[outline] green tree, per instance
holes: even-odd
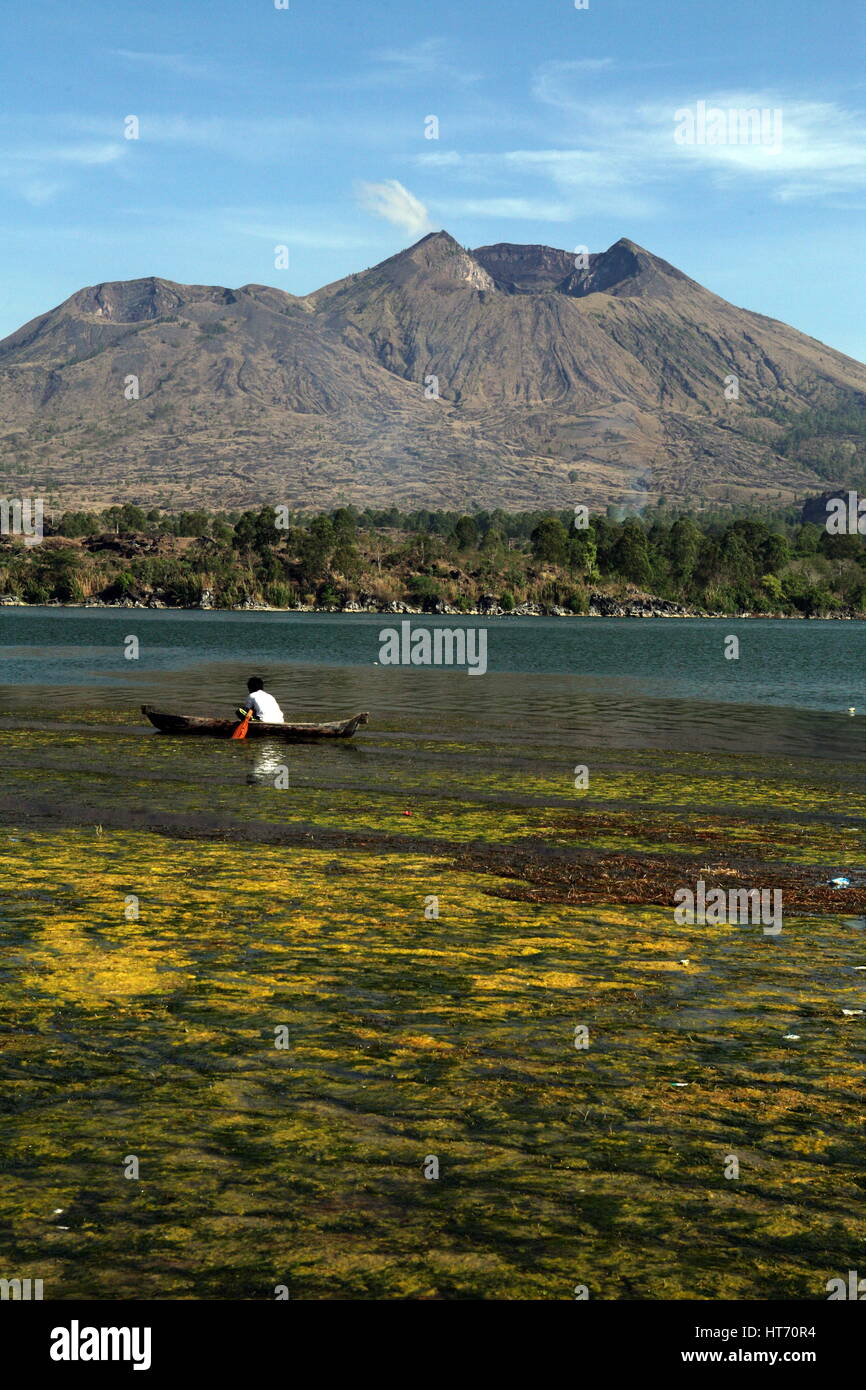
[[[533,558],[542,563],[564,564],[568,558],[569,546],[569,536],[562,522],[556,517],[546,517],[539,522],[532,532],[530,539]]]
[[[785,536],[774,533],[768,536],[763,548],[763,563],[768,573],[775,574],[789,563],[791,558],[791,550],[789,542]]]
[[[635,584],[644,585],[649,582],[652,572],[645,533],[641,525],[633,518],[629,518],[623,525],[619,540],[616,547],[614,558],[616,571]]]
[[[325,577],[335,542],[334,526],[330,518],[324,515],[320,515],[313,518],[303,536],[300,547],[300,558],[301,578],[308,583]]]
[[[569,541],[569,564],[573,570],[591,580],[598,579],[596,531],[591,527],[573,533]]]
[[[796,549],[799,554],[807,555],[816,553],[823,533],[821,529],[812,523],[805,523],[800,528],[796,537]]]
[[[697,526],[689,518],[678,518],[670,528],[667,547],[672,574],[679,584],[688,584],[693,576],[701,546],[702,535]]]
[[[472,517],[465,515],[459,518],[454,527],[453,535],[455,543],[460,550],[470,549],[476,547],[478,543],[478,526]]]

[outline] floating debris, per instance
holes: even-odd
[[[801,1040],[801,1035],[797,1035],[792,1033],[790,1033],[783,1036],[783,1040],[796,1041]]]
[[[847,1017],[863,1016],[864,1010],[860,1009],[852,1010],[842,1008],[842,1014]]]
[[[846,888],[850,886],[850,880],[848,877],[840,876],[828,881],[830,885],[839,888]]]

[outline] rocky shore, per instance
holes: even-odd
[[[302,612],[307,613],[364,613],[385,616],[523,617],[602,618],[770,618],[774,619],[827,618],[863,621],[866,613],[850,609],[829,614],[812,614],[742,611],[734,613],[715,612],[686,606],[650,595],[638,595],[624,599],[600,593],[590,593],[588,612],[579,613],[554,605],[525,603],[508,610],[502,608],[495,597],[483,597],[479,606],[471,609],[459,609],[441,602],[422,607],[397,601],[383,605],[350,601],[344,605],[298,605],[292,608],[277,607],[250,600],[227,609],[217,609],[206,592],[200,603],[191,605],[168,604],[158,597],[110,601],[95,599],[72,603],[53,601],[44,605],[29,605],[10,595],[0,594],[0,607],[34,607],[108,609],[156,609],[170,611]]]

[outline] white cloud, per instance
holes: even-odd
[[[433,230],[426,207],[395,178],[381,183],[362,182],[358,188],[358,201],[365,210],[399,227],[410,235],[419,237]]]
[[[761,177],[770,187],[773,198],[782,199],[866,189],[866,120],[862,113],[849,111],[835,103],[785,99],[773,93],[735,92],[713,93],[704,99],[707,111],[715,108],[727,114],[722,129],[739,132],[744,122],[728,117],[728,113],[757,111],[765,113],[765,139],[752,143],[743,138],[714,143],[676,145],[676,156],[717,174]],[[652,107],[642,114],[667,146],[674,124],[674,110]],[[682,103],[678,110],[697,111],[697,101]]]
[[[729,195],[739,188],[752,199],[757,185],[767,200],[784,203],[823,197],[837,206],[854,204],[866,191],[866,117],[833,102],[794,100],[772,92],[716,91],[693,99],[637,104],[584,92],[578,79],[583,63],[546,64],[543,82],[536,89],[544,101],[564,113],[558,125],[564,147],[521,148],[495,151],[428,151],[412,157],[412,163],[438,182],[434,206],[447,220],[460,215],[561,221],[599,214],[630,220],[655,215],[676,188],[676,196],[699,197],[702,188],[713,187]],[[726,112],[767,112],[763,138],[752,141],[749,126],[740,121],[727,142],[680,144],[674,138],[683,109],[697,110],[697,100]],[[451,201],[448,193],[459,188],[463,198]]]
[[[637,104],[616,93],[600,99],[597,87],[586,90],[587,65],[579,62],[550,62],[537,70],[532,88],[537,99],[561,113],[563,141],[573,141],[574,148],[561,151],[518,152],[525,162],[534,156],[559,185],[588,172],[591,184],[624,185],[634,188],[665,178],[704,173],[718,186],[730,187],[735,179],[765,182],[768,197],[783,201],[806,196],[833,195],[863,188],[866,169],[866,116],[832,101],[809,101],[776,91],[715,91],[679,93],[667,101]],[[741,137],[717,143],[678,144],[674,138],[678,112],[697,109],[697,103],[724,111],[766,111],[766,139],[754,143]],[[610,164],[609,175],[602,173],[602,163]]]

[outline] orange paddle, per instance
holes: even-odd
[[[244,719],[232,733],[231,736],[232,739],[244,739],[247,734],[249,725],[253,712],[251,708],[247,713]]]

